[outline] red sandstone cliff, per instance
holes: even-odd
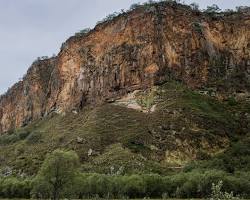
[[[66,41],[57,57],[34,62],[23,80],[14,85],[7,93],[0,98],[0,133],[18,127],[23,126],[54,111],[63,112],[74,109],[80,109],[85,105],[91,103],[100,103],[108,99],[116,98],[136,89],[145,87],[165,81],[171,78],[183,81],[192,88],[207,87],[214,88],[220,93],[245,93],[250,92],[250,16],[237,13],[212,17],[200,12],[193,11],[186,6],[172,4],[161,3],[145,8],[139,8],[133,11],[121,15],[109,22],[102,23],[89,33],[81,37],[72,37]]]

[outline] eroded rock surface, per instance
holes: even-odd
[[[222,95],[239,93],[246,94],[250,91],[250,18],[248,14],[242,14],[238,13],[216,17],[211,17],[180,5],[169,5],[160,3],[149,8],[140,8],[128,13],[123,14],[108,22],[102,23],[89,33],[82,37],[72,37],[64,43],[60,52],[56,57],[34,62],[23,80],[14,85],[7,93],[0,98],[0,133],[25,125],[54,111],[61,112],[80,109],[87,104],[97,104],[111,99],[115,99],[135,90],[146,88],[151,85],[163,82],[169,79],[176,79],[184,82],[191,88],[202,88],[206,87],[213,88]]]

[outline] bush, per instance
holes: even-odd
[[[238,103],[234,97],[229,97],[227,101],[228,101],[228,105],[232,106],[236,106]]]
[[[18,179],[13,177],[10,177],[6,178],[0,179],[0,197],[5,198],[30,198],[31,185],[31,181],[27,179],[27,180]]]
[[[107,196],[110,191],[111,191],[110,182],[109,178],[105,175],[101,175],[95,174],[93,175],[88,177],[87,180],[88,185],[89,189],[89,196],[90,194],[93,198],[93,195],[98,195],[98,196],[103,198]]]
[[[210,13],[211,14],[220,12],[222,10],[217,6],[219,5],[214,4],[210,6],[207,6],[207,9],[205,11],[206,13]]]
[[[195,11],[199,11],[199,4],[198,4],[194,2],[190,4],[191,9]]]
[[[80,37],[85,35],[89,33],[91,30],[90,28],[86,28],[76,33],[75,34],[76,37]]]
[[[134,175],[128,175],[124,176],[116,175],[115,176],[100,174],[93,174],[77,173],[77,175],[74,179],[70,179],[70,184],[66,184],[63,190],[60,194],[61,198],[89,199],[98,197],[106,199],[141,198],[193,198],[206,198],[210,197],[215,200],[219,197],[227,198],[232,197],[231,193],[238,195],[247,199],[250,197],[250,172],[238,173],[234,175],[222,171],[214,170],[208,171],[194,171],[186,173],[182,172],[176,175],[162,176],[154,174]],[[45,178],[39,174],[33,181],[14,178],[8,178],[0,179],[0,197],[5,198],[30,198],[29,194],[32,188],[31,194],[33,198],[50,199],[53,189],[51,185],[48,181],[50,178]],[[218,186],[212,183],[219,183],[223,181],[223,185],[220,186],[218,191]],[[64,176],[68,176],[66,172]]]
[[[145,186],[145,193],[146,197],[157,198],[157,197],[161,197],[162,195],[165,191],[163,178],[159,175],[151,174],[149,175],[144,175],[143,178]]]
[[[183,184],[183,185],[179,187],[178,196],[175,197],[188,198],[197,197],[201,198],[202,196],[200,194],[200,185],[202,177],[202,174],[198,173],[191,173],[193,174],[189,174],[187,179]]]
[[[212,190],[211,196],[210,200],[220,200],[225,199],[229,200],[238,199],[233,196],[233,192],[227,193],[229,192],[224,192],[220,191],[222,190],[223,181],[220,181],[216,184],[213,183],[212,186],[211,190]]]
[[[7,134],[0,136],[0,144],[6,145],[8,144],[12,144],[18,141],[26,139],[30,133],[31,132],[26,131],[22,131],[20,132],[15,132]]]
[[[131,5],[129,9],[130,10],[134,10],[140,7],[140,3],[135,3]]]
[[[214,170],[209,170],[211,171],[206,171],[203,175],[200,183],[199,188],[201,196],[203,196],[210,197],[208,196],[212,193],[211,192],[212,183],[218,182],[220,180],[224,180],[224,178],[226,175],[226,173],[222,171]]]
[[[108,15],[103,19],[99,21],[98,21],[96,25],[98,25],[105,22],[111,21],[121,13],[115,12],[113,13]]]
[[[141,198],[145,196],[145,183],[142,177],[143,176],[136,175],[133,175],[129,176],[125,176],[123,177],[124,181],[124,194],[130,198]]]
[[[201,23],[197,22],[195,22],[191,25],[193,25],[194,30],[200,34],[202,34],[204,30],[204,29]]]
[[[40,132],[32,132],[27,138],[27,143],[31,144],[38,143],[41,139],[42,136]]]

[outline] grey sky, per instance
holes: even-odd
[[[26,71],[33,61],[40,56],[50,56],[53,54],[58,52],[61,45],[67,38],[83,28],[89,27],[93,28],[96,22],[112,12],[128,8],[133,3],[140,2],[144,2],[147,0],[0,0],[0,94],[4,93],[7,89],[26,73]],[[197,2],[201,8],[205,8],[208,5],[217,4],[222,8],[235,8],[235,6],[241,5],[250,6],[250,0],[185,0],[186,3]]]

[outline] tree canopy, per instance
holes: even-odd
[[[58,199],[62,196],[67,196],[67,193],[71,192],[73,184],[78,172],[79,160],[78,156],[75,152],[71,151],[56,150],[49,155],[48,155],[43,164],[38,174],[35,179],[34,184],[33,192],[32,192],[35,197],[44,198],[50,198],[54,200]]]

